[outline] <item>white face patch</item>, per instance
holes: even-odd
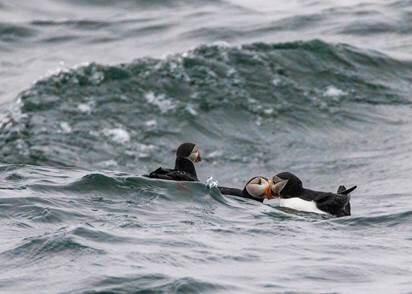
[[[197,145],[193,148],[192,152],[188,157],[188,159],[192,161],[193,162],[197,162],[197,161],[199,157],[199,149]]]
[[[265,179],[261,178],[258,177],[249,182],[246,186],[246,191],[252,196],[256,198],[264,198],[265,192],[269,185],[269,184]]]
[[[282,191],[288,182],[288,180],[283,180],[275,176],[274,178],[273,176],[273,182],[271,186],[272,195],[276,196],[280,196],[281,191]]]

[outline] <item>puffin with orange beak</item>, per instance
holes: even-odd
[[[246,184],[243,190],[234,188],[222,187],[218,187],[218,188],[222,194],[230,196],[236,196],[250,199],[262,202],[266,199],[271,199],[273,198],[272,194],[270,181],[266,178],[261,176],[257,176],[250,179]]]
[[[167,180],[182,181],[199,181],[197,175],[196,170],[194,164],[202,161],[199,146],[193,143],[183,143],[177,148],[176,155],[175,165],[174,169],[169,169],[160,167],[148,175],[143,175],[150,178],[155,178]]]
[[[333,193],[317,191],[304,188],[301,180],[293,174],[288,172],[283,172],[276,175],[270,180],[262,176],[254,177],[247,182],[243,190],[234,188],[222,187],[217,187],[223,195],[236,196],[255,200],[261,202],[265,200],[278,199],[280,206],[300,211],[322,214],[327,214],[339,217],[351,215],[350,197],[350,193],[358,187],[356,186],[347,189],[343,186],[339,186],[337,193]]]
[[[338,217],[351,215],[350,197],[350,193],[358,187],[354,186],[348,189],[343,186],[339,186],[337,193],[324,192],[312,190],[304,188],[301,180],[293,174],[288,172],[282,172],[273,177],[270,182],[272,197],[278,197],[280,201],[279,202],[281,207],[285,207],[301,211],[332,215]]]

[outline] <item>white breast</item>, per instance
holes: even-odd
[[[307,201],[300,198],[294,197],[295,198],[281,199],[280,198],[280,203],[279,203],[281,207],[285,207],[300,211],[316,213],[321,214],[327,214],[327,213],[318,209],[315,202],[313,201]]]

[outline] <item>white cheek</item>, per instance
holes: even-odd
[[[266,187],[264,185],[254,184],[249,184],[246,188],[247,192],[251,195],[255,197],[260,197],[264,194],[265,190]]]
[[[189,159],[193,162],[195,162],[198,157],[198,152],[194,152],[190,154]]]
[[[289,180],[283,180],[278,183],[274,184],[273,184],[271,188],[273,195],[275,195],[279,196],[281,192],[286,185],[288,181]]]

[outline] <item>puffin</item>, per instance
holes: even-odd
[[[262,176],[255,176],[248,181],[244,187],[244,190],[240,189],[220,186],[218,186],[219,191],[224,195],[231,196],[236,196],[249,199],[255,200],[261,202],[265,201],[263,200],[273,198],[271,188],[270,181],[266,178]]]
[[[194,164],[199,162],[203,159],[201,159],[200,151],[198,145],[191,143],[183,143],[177,148],[176,155],[175,165],[174,169],[160,167],[147,175],[142,175],[146,177],[168,180],[181,181],[199,181]]]
[[[317,191],[304,188],[301,180],[295,175],[289,172],[283,172],[274,176],[269,182],[271,189],[271,196],[267,199],[279,198],[280,206],[289,208],[301,211],[310,212],[321,214],[327,214],[338,217],[351,216],[350,193],[358,187],[354,186],[348,189],[344,185],[339,186],[337,193],[325,192]]]

